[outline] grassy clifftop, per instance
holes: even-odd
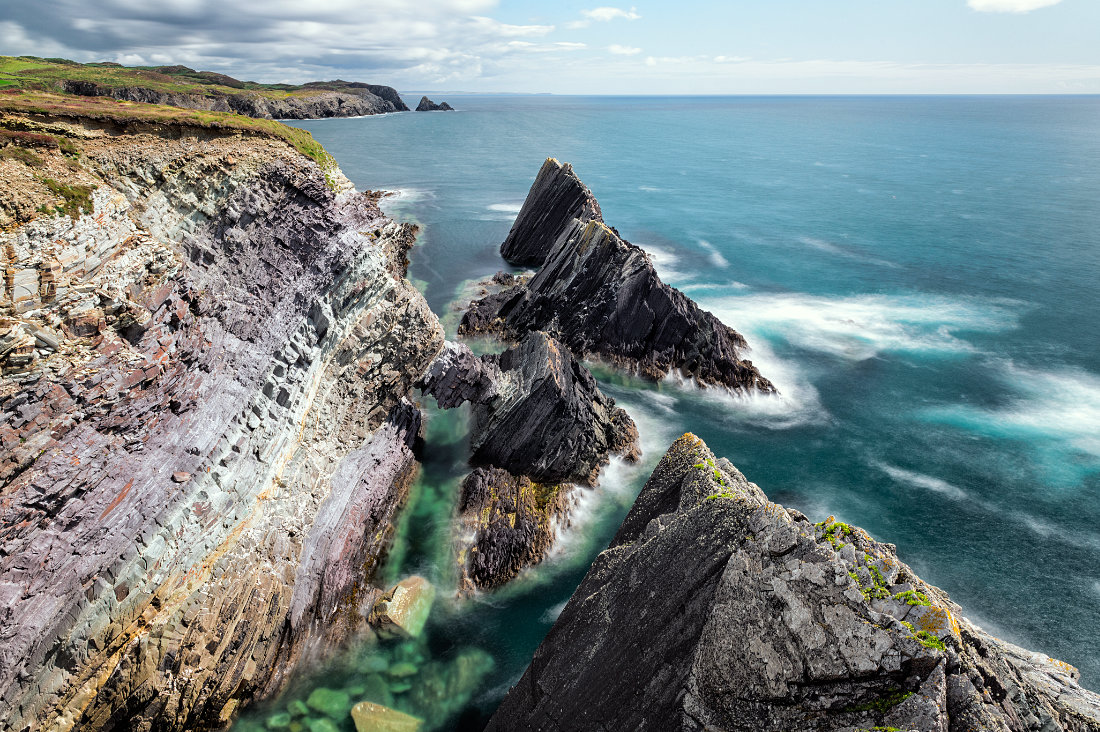
[[[139,87],[169,94],[189,94],[207,96],[233,96],[245,93],[278,100],[294,97],[310,97],[329,91],[346,91],[362,88],[366,85],[341,81],[313,82],[304,85],[266,84],[238,80],[219,73],[194,70],[184,66],[126,67],[109,62],[82,64],[65,59],[24,56],[14,57],[0,55],[0,89],[19,89],[31,91],[60,91],[64,82],[71,81],[89,82],[106,88]]]
[[[106,97],[87,97],[48,91],[0,88],[0,129],[20,130],[23,125],[11,116],[37,115],[55,118],[86,119],[115,123],[125,126],[138,123],[191,126],[219,130],[238,130],[246,133],[280,138],[327,170],[333,163],[332,158],[308,131],[288,126],[274,120],[249,117],[232,113],[188,109],[170,106],[121,101]],[[0,139],[0,147],[6,143],[20,145],[20,141]]]

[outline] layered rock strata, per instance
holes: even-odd
[[[6,729],[199,730],[224,727],[244,702],[277,689],[299,659],[362,623],[377,594],[365,582],[382,550],[416,467],[412,449],[421,416],[405,397],[444,343],[441,325],[392,259],[409,241],[408,229],[391,222],[336,171],[325,171],[279,140],[187,127],[65,121],[41,117],[27,122],[84,148],[78,161],[47,150],[36,160],[0,159],[0,199],[70,213],[38,216],[0,232],[5,277],[0,302],[7,336],[17,331],[35,339],[31,352],[18,345],[3,355],[0,401],[0,714]]]
[[[709,312],[704,311],[681,292],[661,282],[646,252],[624,240],[600,220],[598,205],[569,168],[548,160],[531,190],[514,228],[502,247],[505,258],[533,262],[542,250],[546,252],[539,271],[527,282],[473,302],[460,324],[460,334],[494,333],[515,341],[534,330],[545,330],[581,357],[595,357],[655,380],[675,372],[704,385],[719,385],[740,393],[773,393],[775,388],[741,352],[749,348],[744,338]],[[574,212],[579,209],[591,218],[577,218]]]
[[[426,96],[423,95],[415,111],[454,111],[454,108],[446,102],[436,103],[431,100]]]
[[[569,163],[563,164],[553,158],[548,158],[541,168],[519,213],[500,250],[503,258],[514,265],[534,267],[541,266],[558,240],[572,224],[573,219],[584,221],[603,221],[602,212],[596,198],[580,180]]]
[[[878,543],[861,530],[831,519],[815,525],[798,512],[772,503],[725,459],[718,459],[690,433],[674,443],[654,472],[608,548],[597,559],[535,655],[531,665],[497,710],[487,730],[751,730],[755,731],[900,729],[920,732],[1090,730],[1100,729],[1100,697],[1078,686],[1076,669],[993,638],[969,622],[944,592],[921,581],[896,555],[894,545]]]
[[[183,108],[222,112],[232,112],[252,117],[275,119],[307,119],[362,116],[409,110],[394,88],[379,85],[343,83],[339,91],[320,88],[280,99],[245,91],[235,94],[199,94],[168,92],[141,86],[108,86],[81,80],[71,80],[62,83],[62,91],[82,96],[101,96],[123,101],[167,105]]]
[[[448,343],[420,385],[445,409],[472,401],[471,462],[478,466],[464,481],[459,505],[461,529],[459,559],[467,588],[491,589],[512,579],[525,567],[540,562],[552,546],[557,529],[567,523],[574,485],[594,485],[601,467],[615,454],[632,461],[638,458],[638,433],[631,418],[599,389],[594,377],[560,342],[537,330],[503,353],[476,358],[465,345]]]

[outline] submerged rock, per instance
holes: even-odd
[[[799,512],[776,505],[725,460],[719,460],[694,436],[686,435],[675,442],[652,475],[607,550],[599,556],[536,653],[528,669],[497,710],[486,730],[750,730],[757,731],[895,729],[943,732],[967,730],[1056,731],[1100,730],[1100,697],[1081,688],[1073,667],[993,638],[966,620],[944,592],[921,581],[896,555],[894,545],[878,543],[860,529],[830,519],[815,525]]]
[[[422,96],[421,100],[416,108],[416,111],[454,111],[453,107],[446,102],[436,103],[431,100],[426,96]]]
[[[526,283],[474,301],[462,319],[460,334],[493,333],[515,341],[532,331],[545,330],[581,357],[596,357],[636,371],[655,381],[675,371],[704,385],[719,385],[741,393],[774,393],[774,387],[741,352],[749,347],[743,337],[680,292],[660,280],[646,252],[623,239],[601,221],[597,205],[570,170],[548,161],[528,196],[514,230],[502,247],[502,252],[521,261],[541,261],[541,269]],[[572,212],[579,207],[586,218],[577,218]]]
[[[548,158],[542,166],[514,223],[500,250],[504,259],[513,264],[521,266],[540,266],[563,233],[571,226],[573,219],[603,221],[601,209],[594,195],[578,178],[570,164],[562,164],[553,158]]]
[[[375,703],[365,701],[354,706],[351,711],[351,715],[356,727],[357,732],[418,732],[421,728],[423,723],[421,719]]]

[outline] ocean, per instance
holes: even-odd
[[[465,472],[467,413],[428,408],[425,463],[384,571],[388,580],[419,572],[442,587],[424,648],[391,650],[391,659],[443,664],[472,647],[488,653],[493,668],[480,682],[425,712],[435,728],[478,730],[515,680],[597,553],[606,545],[664,449],[683,432],[692,430],[774,499],[820,521],[830,514],[892,544],[922,578],[948,591],[970,619],[995,635],[1078,666],[1088,689],[1100,690],[1100,302],[1100,97],[641,97],[453,96],[454,112],[299,122],[329,149],[358,188],[396,191],[383,205],[396,218],[422,226],[409,273],[454,338],[458,303],[472,294],[474,282],[507,267],[497,252],[541,164],[548,155],[570,163],[600,201],[606,221],[649,252],[661,276],[747,337],[753,362],[781,389],[781,398],[737,399],[670,380],[654,385],[604,368],[594,369],[602,385],[638,422],[645,454],[639,466],[612,462],[597,489],[582,491],[576,518],[551,558],[501,591],[462,602],[450,598],[456,576],[450,536],[457,488]],[[374,667],[370,651],[354,649],[301,672],[285,697],[247,716],[242,728],[320,686],[357,690]]]

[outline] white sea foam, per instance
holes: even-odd
[[[1046,480],[1055,485],[1076,485],[1084,475],[1100,470],[1100,376],[1083,370],[1068,368],[1046,371],[1024,368],[1005,362],[997,365],[995,372],[1012,395],[1006,404],[993,408],[980,408],[967,405],[956,405],[924,411],[923,416],[932,421],[946,423],[988,436],[1018,440],[1032,452]]]
[[[556,621],[567,604],[569,600],[565,600],[550,607],[545,611],[541,617],[542,621],[548,623],[552,623]]]
[[[884,463],[875,463],[879,468],[896,481],[938,493],[957,500],[962,500],[969,497],[966,491],[943,480],[935,477],[904,469]]]
[[[518,214],[522,208],[522,203],[499,203],[486,206],[489,211],[500,212],[514,214]]]
[[[718,267],[725,268],[729,266],[728,260],[709,242],[703,239],[698,239],[697,242],[704,250],[708,252],[708,257],[713,264]]]
[[[1092,585],[1092,589],[1095,594],[1100,598],[1100,581],[1094,581]]]
[[[667,282],[681,282],[688,278],[676,266],[681,259],[669,249],[648,244],[641,244],[642,249],[648,254],[650,260],[662,281]]]
[[[836,256],[891,268],[899,267],[896,263],[841,246],[828,241],[813,237],[804,236],[797,238],[799,242],[811,248]]]
[[[638,187],[639,190],[646,192],[653,193],[662,192],[663,189],[656,187],[643,185]]]
[[[933,352],[945,353],[974,352],[973,346],[955,334],[967,331],[998,332],[1016,327],[1017,319],[1010,302],[972,299],[951,299],[927,295],[890,296],[872,295],[833,297],[798,294],[759,294],[704,300],[701,304],[728,324],[745,333],[755,335],[754,346],[762,339],[781,339],[799,347],[857,361],[874,357],[883,352]]]

